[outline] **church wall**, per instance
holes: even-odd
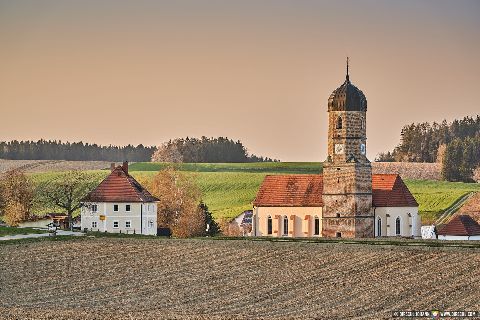
[[[321,236],[322,224],[322,207],[254,207],[253,227],[254,235],[257,236],[285,237],[317,237]],[[288,216],[289,226],[289,235],[283,235],[283,217]],[[314,218],[316,215],[319,219],[320,226],[320,235],[314,235]],[[267,235],[267,217],[272,216],[272,235]]]
[[[387,236],[389,237],[396,236],[396,218],[400,216],[401,225],[400,232],[401,230],[400,236],[407,237],[421,237],[421,224],[420,217],[418,214],[418,207],[378,207],[374,209],[375,215],[375,236],[378,236],[378,232],[377,228],[378,224],[378,219],[380,216],[382,223],[382,229],[381,236]],[[411,217],[407,216],[410,212]]]

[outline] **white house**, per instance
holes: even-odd
[[[118,166],[112,165],[110,174],[91,192],[83,199],[84,205],[81,210],[81,229],[83,230],[118,233],[153,235],[157,235],[157,204],[159,199],[153,196],[134,179],[128,172],[128,162],[124,162],[122,166]]]
[[[456,215],[450,222],[443,226],[439,228],[438,233],[438,239],[443,240],[480,240],[480,225],[472,218],[468,215]]]

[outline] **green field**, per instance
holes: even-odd
[[[29,228],[25,228],[7,227],[0,227],[0,237],[7,236],[7,235],[32,234],[36,234],[45,233],[48,231]]]
[[[322,163],[316,162],[263,162],[259,163],[188,163],[174,164],[174,165],[178,170],[192,172],[220,172],[265,173],[285,173],[310,174],[321,173],[322,169]],[[129,171],[158,171],[173,164],[168,163],[153,163],[134,163],[129,166]]]
[[[405,182],[419,204],[419,211],[422,216],[422,222],[432,222],[436,218],[444,211],[451,206],[458,200],[469,192],[475,192],[480,191],[480,184],[476,183],[449,182],[443,181],[418,180],[406,180]]]
[[[178,169],[192,175],[196,180],[203,193],[203,199],[213,213],[215,218],[233,218],[244,210],[251,209],[251,204],[265,175],[270,174],[319,173],[321,169],[321,163],[251,163],[217,164],[187,164],[177,164]],[[459,183],[422,180],[405,180],[407,185],[413,194],[420,206],[419,210],[425,222],[431,221],[467,193],[473,191],[480,191],[480,184],[470,183]],[[130,166],[130,173],[139,180],[149,179],[160,169],[166,167],[165,163],[135,163]],[[39,181],[51,178],[59,173],[48,172],[31,174],[35,181]],[[108,170],[96,170],[91,172],[97,175],[99,182],[108,174]]]

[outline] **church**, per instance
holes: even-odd
[[[347,63],[346,81],[331,94],[328,100],[328,156],[323,165],[323,174],[267,175],[262,183],[253,203],[252,236],[291,237],[330,237],[365,238],[398,236],[405,237],[420,237],[421,222],[418,213],[418,204],[399,175],[395,174],[372,174],[372,166],[366,155],[366,122],[367,100],[363,92],[350,82]]]

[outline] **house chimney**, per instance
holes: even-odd
[[[111,163],[110,168],[112,173],[115,169],[115,163]]]
[[[128,161],[124,161],[122,166],[123,170],[127,175],[128,173]]]

